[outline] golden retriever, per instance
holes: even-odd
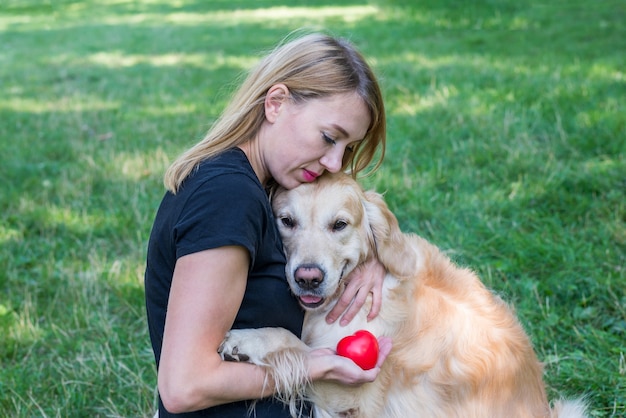
[[[557,401],[552,408],[547,399],[542,375],[543,369],[534,352],[530,340],[507,304],[488,290],[472,271],[456,266],[445,254],[419,236],[402,233],[397,221],[378,193],[364,191],[349,175],[323,175],[317,182],[289,190],[278,190],[273,197],[273,206],[288,260],[286,274],[293,292],[306,310],[302,341],[280,327],[230,331],[219,351],[224,358],[247,361],[264,366],[276,385],[277,396],[290,404],[293,417],[300,413],[294,399],[304,396],[313,402],[315,417],[393,418],[420,417],[465,418],[584,417],[585,409],[582,401]],[[340,339],[360,329],[366,329],[378,336],[385,335],[392,339],[393,347],[375,381],[354,387],[325,382],[306,382],[306,352],[312,348],[335,347]],[[373,255],[387,268],[381,312],[374,320],[367,322],[368,303],[347,327],[325,323],[325,316],[342,292],[342,279],[357,265]]]

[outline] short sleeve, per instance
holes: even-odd
[[[261,232],[265,229],[267,221],[264,207],[267,201],[265,194],[245,173],[228,173],[214,177],[203,183],[190,194],[174,228],[174,237],[176,248],[176,258],[193,253],[209,249],[232,245],[242,246],[248,250],[253,264],[258,249]]]

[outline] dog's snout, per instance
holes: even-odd
[[[318,288],[324,279],[324,273],[320,267],[316,265],[310,264],[300,265],[295,271],[294,274],[294,278],[299,287],[305,290],[312,290]]]

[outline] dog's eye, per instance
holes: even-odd
[[[332,226],[333,231],[340,231],[344,229],[345,229],[348,224],[347,222],[342,220],[339,220],[334,223],[333,228]]]
[[[292,218],[288,217],[281,217],[280,219],[283,225],[286,227],[291,229],[291,228],[295,227],[295,223]]]

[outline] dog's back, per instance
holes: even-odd
[[[398,363],[415,382],[419,380],[420,404],[434,409],[424,413],[429,416],[454,417],[550,417],[550,411],[542,379],[542,368],[522,327],[507,305],[499,298],[486,289],[473,272],[457,267],[440,250],[417,236],[406,239],[423,257],[422,266],[416,274],[411,309],[414,313],[410,327],[413,331],[395,353]]]

